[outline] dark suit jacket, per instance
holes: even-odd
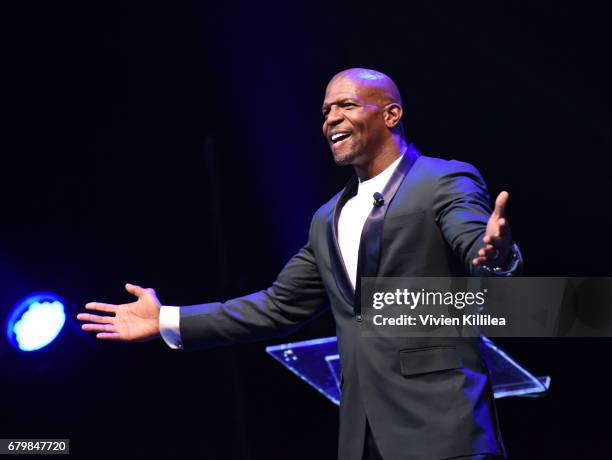
[[[503,454],[489,376],[479,339],[361,337],[359,287],[354,291],[347,276],[337,242],[337,221],[341,207],[356,191],[357,180],[353,178],[345,189],[320,208],[313,217],[307,243],[286,265],[270,288],[225,302],[190,306],[181,309],[180,330],[185,351],[195,349],[282,336],[296,329],[300,324],[331,307],[335,319],[343,374],[340,410],[339,460],[361,460],[367,418],[376,441],[385,460],[415,459],[432,460],[480,453]],[[480,275],[470,262],[477,252],[491,211],[486,186],[478,171],[469,164],[422,156],[411,145],[383,192],[385,205],[374,208],[364,227],[358,263],[358,276],[382,276],[386,277]]]

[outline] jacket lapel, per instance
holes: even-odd
[[[396,169],[382,191],[383,202],[378,205],[374,205],[364,225],[361,235],[358,258],[356,283],[353,306],[355,315],[358,321],[362,321],[361,300],[361,277],[377,277],[380,255],[380,246],[384,220],[388,208],[401,184],[420,154],[411,143],[400,161]]]
[[[345,301],[354,308],[355,315],[360,322],[361,318],[361,277],[375,277],[377,273],[380,255],[380,243],[385,215],[390,204],[403,180],[420,154],[411,143],[382,192],[384,201],[381,206],[374,206],[364,225],[361,235],[358,260],[356,289],[352,287],[341,253],[338,242],[338,222],[341,210],[348,200],[356,194],[358,186],[358,181],[356,176],[351,177],[334,206],[333,210],[328,219],[328,240],[331,268],[338,288]]]

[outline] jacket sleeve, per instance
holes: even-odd
[[[249,342],[287,335],[297,329],[307,321],[312,319],[328,309],[327,296],[310,243],[313,227],[311,223],[308,243],[296,254],[289,261],[279,274],[272,286],[264,290],[223,302],[218,302],[182,307],[180,311],[180,331],[183,349],[188,350],[207,348],[224,345]]]
[[[463,263],[466,273],[475,276],[489,276],[490,273],[480,266],[473,266],[472,261],[481,247],[488,220],[492,212],[490,205],[490,200],[486,185],[477,169],[469,164],[456,161],[450,161],[449,166],[439,178],[435,191],[433,207],[436,221],[452,250]]]

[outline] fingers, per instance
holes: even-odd
[[[97,302],[90,302],[85,305],[85,308],[89,310],[94,310],[112,313],[116,312],[118,307],[117,305]]]
[[[510,226],[506,218],[500,218],[492,228],[488,228],[486,232],[492,232],[486,234],[483,239],[484,244],[492,244],[497,247],[502,246],[506,244],[510,234]],[[489,223],[489,227],[491,227],[491,223]]]
[[[480,249],[478,253],[479,258],[480,257],[484,257],[492,253],[492,251],[496,250],[493,245],[489,244],[488,243],[485,247]]]
[[[498,217],[505,217],[505,208],[506,208],[509,197],[509,193],[505,191],[502,191],[498,196],[496,199],[495,204],[495,208],[493,212],[493,214],[497,216]]]
[[[478,257],[486,257],[492,259],[497,258],[500,252],[503,247],[501,244],[497,244],[498,240],[494,240],[489,244],[485,244],[485,246],[478,251]]]
[[[140,286],[128,283],[126,283],[125,288],[128,292],[139,298],[144,294],[145,290],[145,289]]]
[[[476,257],[471,261],[475,265],[479,265],[495,263],[499,260],[501,255],[506,254],[508,250],[508,243],[505,238],[498,235],[494,235],[492,236],[486,236],[482,239],[485,244],[478,252]]]
[[[482,265],[491,263],[499,257],[499,250],[492,245],[489,244],[482,248],[478,252],[477,257],[472,260],[473,265]]]
[[[113,340],[117,341],[120,340],[120,334],[116,332],[101,332],[96,335],[97,340],[98,339],[105,340]]]
[[[112,324],[99,324],[87,323],[82,325],[82,330],[92,332],[116,332],[115,326]]]
[[[478,251],[477,256],[471,261],[475,265],[485,265],[496,264],[505,261],[510,253],[511,239],[504,237],[499,237],[495,236],[493,237],[485,236],[483,239],[486,245]]]
[[[502,239],[506,234],[508,230],[509,226],[509,225],[506,219],[502,217],[498,221],[499,228],[498,230],[497,237],[498,239]]]
[[[96,323],[105,324],[112,324],[113,322],[114,317],[108,316],[103,316],[86,313],[81,313],[77,315],[77,319],[81,321],[88,321]]]
[[[472,260],[472,264],[475,265],[484,265],[488,262],[487,261],[486,257],[477,257]]]
[[[84,324],[80,327],[85,331],[96,332],[114,332],[116,331],[115,327],[113,323],[114,317],[97,315],[86,313],[81,313],[77,315],[77,319],[81,321],[88,321],[89,323]]]

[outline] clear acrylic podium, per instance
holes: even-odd
[[[339,405],[340,397],[340,363],[336,337],[330,337],[266,347],[266,351],[274,358],[333,402]],[[540,396],[546,393],[550,385],[550,377],[535,377],[486,337],[483,337],[495,398],[500,398],[514,396]]]

